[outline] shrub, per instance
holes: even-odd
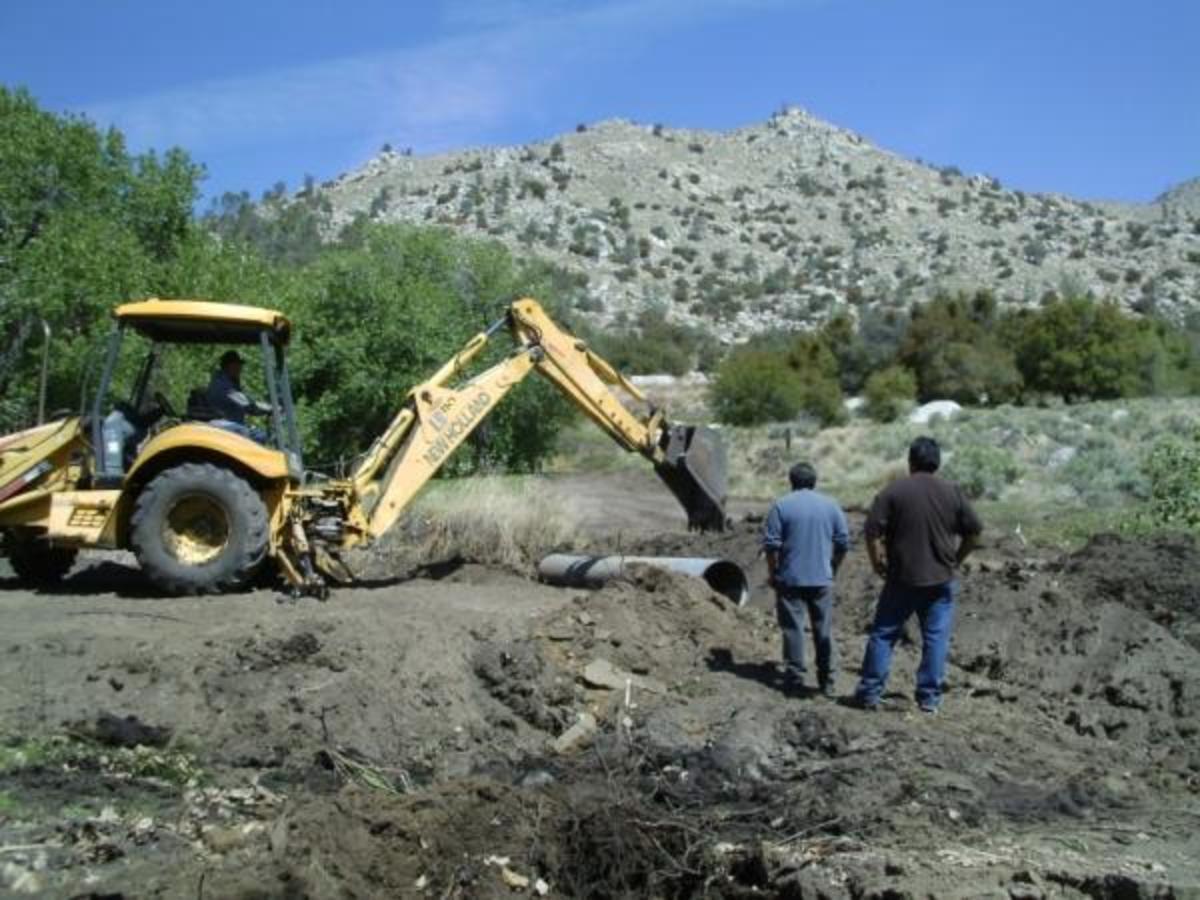
[[[1110,504],[1131,498],[1144,499],[1149,495],[1149,481],[1135,459],[1106,434],[1097,435],[1093,430],[1083,441],[1077,453],[1061,470],[1062,480],[1073,489],[1082,500],[1093,505]]]
[[[873,419],[880,422],[889,422],[894,421],[906,412],[914,403],[917,389],[916,379],[909,370],[901,366],[891,366],[870,376],[865,384],[865,412]]]
[[[710,399],[718,420],[727,424],[748,426],[793,419],[804,405],[806,388],[803,380],[780,353],[745,346],[734,351],[720,365],[710,389]]]
[[[958,483],[971,499],[998,499],[1005,488],[1018,480],[1021,475],[1021,467],[1015,456],[1009,451],[1003,448],[984,445],[968,445],[954,451],[947,462],[944,473],[947,478]]]
[[[1156,443],[1145,460],[1142,467],[1149,483],[1148,515],[1154,524],[1161,527],[1179,527],[1200,532],[1200,429],[1196,429],[1189,438],[1169,435]]]

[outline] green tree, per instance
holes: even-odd
[[[160,292],[164,274],[192,232],[191,212],[203,171],[181,150],[130,156],[119,131],[101,131],[85,119],[44,112],[26,91],[0,88],[0,332],[8,349],[0,379],[0,428],[9,429],[28,422],[34,408],[36,388],[38,320],[44,320],[55,332],[49,387],[50,408],[76,408],[89,365],[95,362],[88,352],[107,326],[110,307],[123,300]]]
[[[909,370],[901,366],[891,366],[871,375],[867,380],[865,387],[865,412],[873,419],[880,422],[893,422],[914,405],[917,389],[916,378]]]
[[[298,325],[293,351],[297,400],[311,458],[328,464],[364,451],[396,412],[410,388],[430,375],[503,310],[505,297],[537,295],[553,313],[557,305],[544,268],[520,268],[501,245],[457,239],[446,230],[370,224],[363,229],[361,246],[332,248],[290,280],[287,304]],[[534,377],[510,394],[448,466],[451,473],[493,468],[531,470],[548,454],[571,410],[549,385]],[[510,348],[501,333],[474,366],[473,371],[499,360]]]
[[[832,317],[821,330],[821,336],[837,360],[839,382],[846,393],[855,394],[863,390],[869,377],[872,373],[890,365],[895,356],[906,327],[906,319],[892,310],[881,310],[871,307],[863,307],[856,320],[845,313]]]
[[[710,398],[718,420],[727,424],[747,426],[794,419],[800,411],[805,399],[805,385],[799,375],[782,354],[752,347],[743,347],[733,351],[717,368],[716,376],[710,388]]]
[[[973,295],[940,295],[925,304],[915,307],[895,360],[915,374],[920,400],[949,399],[964,403],[1002,403],[1017,399],[1023,383],[1013,353],[1001,342],[998,332],[1000,318],[995,300],[984,291]]]
[[[805,333],[792,339],[786,355],[788,365],[796,373],[803,387],[801,409],[815,418],[823,425],[831,425],[843,423],[846,418],[844,399],[838,376],[838,362],[826,341],[818,334]]]
[[[1069,402],[1088,399],[1110,399],[1148,393],[1153,385],[1155,371],[1163,361],[1163,346],[1152,323],[1125,313],[1113,303],[1075,297],[1066,299],[1053,299],[1038,310],[1019,315],[1010,329],[1016,348],[1016,360],[1028,388],[1040,392],[1060,395]]]
[[[572,327],[586,339],[593,350],[621,371],[628,374],[659,374],[682,375],[692,371],[708,367],[716,353],[716,341],[705,331],[670,321],[661,307],[653,306],[640,311],[633,327],[622,329],[594,329],[582,323],[572,323]]]

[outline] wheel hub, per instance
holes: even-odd
[[[192,566],[204,565],[217,558],[228,544],[230,536],[230,520],[223,506],[211,497],[201,494],[191,494],[180,498],[171,508],[165,520],[163,532],[163,543],[168,552],[180,562]]]

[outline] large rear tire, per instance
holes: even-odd
[[[172,593],[199,594],[232,591],[248,586],[264,563],[269,545],[269,518],[263,499],[247,481],[228,469],[205,463],[187,463],[164,471],[149,482],[137,499],[131,522],[130,544],[143,570],[156,585]]]
[[[5,536],[3,543],[4,553],[19,581],[32,586],[45,586],[57,584],[62,581],[74,565],[78,552],[75,548],[54,546],[41,536],[12,532]]]

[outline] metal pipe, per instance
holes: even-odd
[[[41,323],[44,339],[40,373],[39,390],[38,422],[39,426],[45,423],[48,385],[48,379],[51,339],[51,329],[48,323],[42,318]]]
[[[598,587],[613,579],[627,577],[630,573],[627,567],[633,565],[644,565],[703,579],[715,591],[740,607],[749,600],[749,586],[747,577],[742,567],[730,560],[676,557],[597,556],[553,554],[539,562],[538,573],[542,580],[550,584],[579,587]]]

